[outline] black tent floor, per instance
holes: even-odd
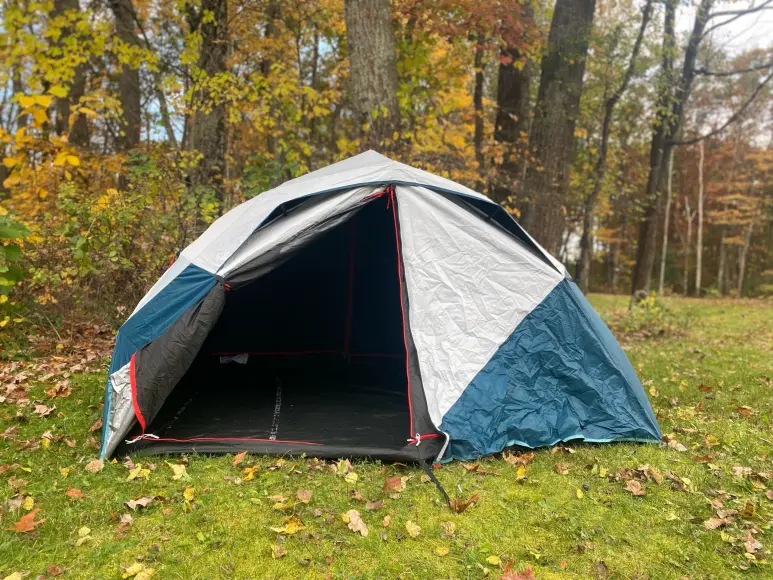
[[[232,383],[203,385],[196,390],[189,391],[189,397],[177,408],[161,414],[146,431],[159,437],[161,442],[209,441],[212,448],[220,439],[226,445],[242,439],[271,440],[296,444],[322,445],[340,448],[354,448],[358,447],[400,449],[406,446],[409,433],[409,416],[407,396],[363,385],[345,384],[331,380],[311,381],[307,378],[273,376],[263,377],[259,384]]]

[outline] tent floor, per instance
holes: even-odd
[[[146,440],[133,447],[133,451],[200,450],[204,452],[230,452],[237,445],[279,445],[278,451],[283,452],[282,442],[307,449],[307,455],[327,455],[319,452],[322,445],[338,454],[348,449],[355,455],[358,449],[381,450],[401,450],[407,445],[410,423],[407,395],[402,384],[375,385],[391,374],[386,367],[381,375],[359,372],[326,362],[301,367],[265,361],[255,362],[251,359],[248,365],[206,363],[192,369],[145,432],[160,438],[154,441]],[[390,362],[389,366],[401,367],[401,361]]]

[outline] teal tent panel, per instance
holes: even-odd
[[[187,310],[202,300],[216,284],[216,275],[192,264],[186,268],[137,312],[119,329],[109,371],[108,377],[121,368],[128,363],[133,353],[157,338]],[[105,433],[110,411],[110,384],[108,379],[104,404],[102,442],[104,453]]]
[[[517,445],[534,448],[577,439],[593,442],[628,441],[661,441],[661,432],[642,385],[615,338],[584,297],[572,280],[565,279],[524,319],[472,381],[444,417],[440,428],[450,436],[447,459],[469,459],[498,452],[508,446]]]

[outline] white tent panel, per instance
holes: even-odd
[[[409,318],[430,416],[437,427],[467,386],[519,324],[550,292],[565,277],[512,238],[507,232],[483,220],[461,205],[423,187],[397,186],[397,198],[403,259],[409,303]]]
[[[398,182],[420,183],[427,186],[443,189],[482,199],[487,199],[479,193],[449,180],[392,160],[372,150],[284,183],[276,188],[265,192],[233,209],[214,222],[210,228],[182,252],[189,261],[210,272],[216,272],[279,204],[321,192],[368,184]]]
[[[321,196],[313,200],[308,207],[304,206],[304,210],[293,213],[255,232],[225,263],[217,273],[224,277],[244,264],[279,246],[286,244],[293,247],[292,241],[297,239],[304,231],[323,223],[335,215],[343,213],[356,206],[369,196],[384,189],[381,185],[351,189],[329,196]]]
[[[109,457],[135,423],[135,418],[130,380],[130,362],[120,369],[112,374],[109,378],[109,386],[112,396],[109,416],[105,434],[106,439],[105,454]]]

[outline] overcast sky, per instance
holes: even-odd
[[[726,47],[727,51],[732,54],[737,54],[747,49],[756,48],[773,48],[773,3],[770,9],[744,16],[724,27],[718,29],[711,34],[717,45]],[[677,25],[680,32],[689,32],[693,27],[695,12],[695,7],[680,7],[677,20]],[[712,12],[730,10],[739,10],[752,6],[759,6],[763,0],[739,0],[735,2],[719,2]],[[711,21],[711,25],[723,20],[715,19]]]

